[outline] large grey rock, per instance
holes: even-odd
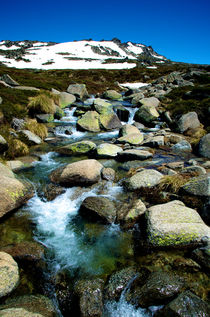
[[[155,97],[150,97],[148,98],[144,98],[140,100],[140,102],[142,105],[156,107],[160,104],[160,101]]]
[[[140,92],[138,93],[136,93],[130,96],[131,99],[132,97],[131,103],[135,105],[138,104],[140,100],[144,98],[144,94]]]
[[[119,131],[119,136],[121,136],[119,137],[128,135],[133,134],[141,134],[138,128],[130,124],[126,124],[122,126]]]
[[[157,148],[161,146],[164,146],[164,136],[160,135],[156,136],[150,136],[146,137],[146,138],[143,143],[146,146]]]
[[[42,143],[42,141],[40,137],[36,135],[32,132],[28,130],[21,130],[19,133],[21,140],[28,145],[37,145]]]
[[[82,202],[79,212],[82,216],[92,221],[99,221],[105,223],[112,223],[115,221],[116,217],[116,208],[114,204],[109,198],[100,196],[91,196],[91,197],[84,198],[86,199]]]
[[[0,164],[0,198],[1,196],[0,203],[0,218],[2,217],[9,212],[21,206],[22,205],[29,199],[33,196],[33,192],[32,187],[29,183],[25,182],[24,183],[15,178],[15,177],[12,171],[7,167],[2,164]]]
[[[171,147],[172,151],[179,153],[186,152],[191,152],[192,150],[191,144],[186,140],[183,140],[175,144]]]
[[[206,197],[210,196],[210,173],[207,173],[207,174],[199,176],[200,177],[194,177],[188,181],[185,185],[182,186],[182,189],[187,193],[193,195],[202,196],[206,196]]]
[[[98,158],[99,157],[107,158],[112,157],[116,157],[118,153],[122,152],[123,151],[122,148],[116,145],[107,143],[103,143],[98,146],[96,150]]]
[[[157,111],[155,107],[151,106],[142,105],[135,114],[134,119],[135,120],[143,123],[148,124],[155,120],[159,117],[159,113]]]
[[[4,139],[5,138],[0,135],[0,153],[1,153],[5,152],[8,148],[8,144],[6,140]]]
[[[122,95],[114,90],[106,90],[108,91],[104,92],[103,97],[107,99],[114,100],[122,100]]]
[[[104,114],[100,114],[99,121],[100,119],[100,125],[101,125],[103,129],[108,130],[118,129],[122,126],[121,122],[118,117],[115,113],[102,113]]]
[[[61,108],[64,108],[71,105],[76,101],[76,97],[72,94],[65,92],[61,92],[60,95],[60,104]]]
[[[41,123],[46,123],[53,122],[54,120],[54,115],[50,114],[37,114],[36,117],[38,122]]]
[[[62,185],[69,186],[73,186],[80,185],[85,186],[90,185],[96,183],[100,180],[101,172],[103,165],[101,164],[97,161],[93,159],[88,159],[90,160],[84,160],[69,164],[63,167],[57,169],[51,173],[50,178],[53,182],[58,183]]]
[[[139,199],[138,199],[131,203],[124,202],[122,206],[118,207],[117,214],[117,221],[120,222],[121,225],[123,225],[123,228],[132,228],[138,221],[141,216],[145,213],[146,209],[146,207],[144,203]]]
[[[16,172],[24,168],[25,167],[24,163],[18,160],[10,160],[12,161],[7,161],[6,166],[7,164],[8,169],[9,168],[14,172]]]
[[[199,120],[196,112],[189,112],[186,114],[182,115],[180,119],[179,118],[177,125],[178,123],[178,130],[182,133],[189,129],[195,129],[199,127],[200,127],[200,122]]]
[[[88,93],[86,87],[86,85],[84,84],[72,84],[68,86],[67,91],[69,93],[76,96],[77,97],[81,99],[87,98],[88,97]]]
[[[142,144],[144,137],[142,133],[138,132],[138,133],[129,134],[121,137],[117,139],[117,143],[119,143],[123,144],[127,143],[131,145],[138,145]]]
[[[19,271],[17,263],[14,260],[10,255],[4,252],[0,252],[0,277],[1,275],[0,282],[0,298],[5,296],[9,294],[17,287],[19,280]]]
[[[79,299],[80,316],[85,317],[102,317],[103,313],[103,286],[104,282],[102,279],[96,278],[98,279],[88,280],[81,280],[76,284],[75,289],[75,293],[78,295]]]
[[[186,207],[182,201],[175,200],[168,203],[157,205],[150,207],[146,213],[147,222],[147,226],[148,240],[151,245],[155,247],[164,247],[168,246],[177,247],[184,247],[192,245],[201,243],[202,238],[205,236],[210,237],[210,228],[205,224],[196,210]]]
[[[100,114],[109,113],[113,113],[113,108],[112,104],[103,99],[99,98],[96,98],[94,101],[94,107],[96,111]]]
[[[126,188],[132,191],[143,187],[152,187],[158,184],[163,176],[162,174],[155,170],[151,169],[145,169],[145,170],[138,172],[125,182],[125,186],[128,187]]]
[[[100,131],[99,118],[99,114],[95,111],[88,111],[77,121],[77,125],[78,129],[84,131],[84,130],[92,132],[98,132]]]
[[[145,160],[152,157],[154,155],[151,152],[144,150],[130,149],[132,150],[126,150],[122,152],[118,153],[118,159],[121,161],[140,160]]]
[[[210,306],[207,302],[205,302],[197,296],[190,291],[189,290],[182,293],[176,298],[168,304],[156,314],[155,313],[155,317],[188,317],[186,316],[193,317],[207,317],[209,316]]]
[[[210,158],[210,133],[207,134],[201,138],[199,145],[199,154],[204,157],[209,158]]]
[[[64,155],[68,155],[72,156],[73,155],[77,155],[86,154],[92,151],[96,148],[96,144],[91,141],[83,140],[85,141],[80,141],[75,143],[69,144],[61,147],[56,150],[59,153]]]

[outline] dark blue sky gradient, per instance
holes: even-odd
[[[63,42],[86,39],[100,40],[102,39],[109,40],[115,37],[119,38],[122,42],[130,41],[150,45],[160,54],[164,55],[172,60],[177,61],[206,64],[210,64],[210,0],[177,0],[173,1],[167,0],[129,0],[112,0],[100,1],[52,0],[10,0],[12,1],[2,0],[0,5],[1,15],[1,23],[0,40],[23,40],[28,39],[33,40]]]

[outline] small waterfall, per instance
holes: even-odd
[[[103,317],[152,317],[156,311],[162,307],[163,306],[152,306],[147,309],[143,308],[137,308],[126,301],[126,295],[127,291],[129,291],[131,286],[133,282],[138,276],[138,274],[136,274],[136,275],[132,277],[125,288],[122,292],[120,298],[118,302],[114,301],[110,301],[106,303],[104,312]]]
[[[138,108],[134,108],[129,107],[125,108],[129,111],[129,119],[127,123],[129,124],[133,124],[134,122],[134,118],[136,111],[137,113]]]

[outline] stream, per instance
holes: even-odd
[[[86,188],[74,187],[66,189],[64,193],[60,195],[52,201],[48,201],[43,197],[42,192],[45,185],[50,183],[48,176],[55,169],[66,163],[71,163],[79,160],[88,158],[87,156],[67,157],[58,155],[54,150],[54,144],[49,143],[47,147],[47,153],[44,147],[40,151],[40,160],[34,163],[32,168],[21,172],[21,176],[25,177],[33,183],[36,190],[36,194],[27,204],[10,217],[4,223],[0,225],[2,240],[1,244],[35,240],[46,247],[47,274],[50,276],[65,270],[76,276],[76,278],[93,277],[101,277],[109,275],[120,266],[130,265],[135,263],[132,245],[132,230],[124,232],[118,224],[105,225],[88,223],[77,213],[82,202],[86,197],[101,195],[117,202],[125,198],[126,194],[120,182],[116,183],[109,182],[99,183],[97,185]],[[98,144],[103,141],[109,141],[118,136],[118,130],[109,132],[97,133],[81,132],[76,130],[76,123],[77,119],[74,115],[75,107],[70,109],[66,108],[64,117],[60,120],[55,120],[54,124],[55,134],[59,141],[56,146],[75,142],[81,140],[90,140]],[[151,307],[147,309],[136,308],[125,301],[125,293],[130,286],[129,283],[126,288],[122,293],[119,302],[107,302],[105,306],[104,317],[152,317],[158,307]],[[121,164],[112,159],[98,159],[106,167],[111,167],[117,171],[122,179],[127,171],[121,167]],[[153,159],[153,164],[178,159],[158,153]],[[134,116],[137,109],[128,103],[124,107],[129,111],[129,119],[127,123],[132,124],[134,121]],[[69,135],[64,132],[71,129],[72,134]],[[55,297],[51,294],[55,301]]]

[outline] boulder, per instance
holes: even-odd
[[[77,124],[78,130],[82,130],[82,131],[86,130],[92,132],[98,132],[100,131],[99,118],[99,114],[95,111],[87,111],[77,122]]]
[[[56,105],[56,111],[54,115],[54,118],[58,120],[59,120],[63,117],[65,116],[64,110],[59,106]]]
[[[122,95],[114,90],[106,90],[108,91],[104,92],[103,96],[105,99],[116,100],[122,100]]]
[[[25,166],[24,163],[18,160],[10,160],[12,161],[7,161],[6,164],[8,168],[9,168],[14,172],[20,171],[20,170],[24,169]]]
[[[99,121],[100,119],[100,125],[101,125],[103,129],[107,130],[111,130],[120,128],[122,126],[121,122],[118,117],[115,113],[106,113],[104,114],[100,114]]]
[[[150,274],[145,284],[141,287],[135,287],[127,294],[128,298],[131,298],[131,303],[134,302],[139,306],[145,308],[151,306],[155,306],[163,304],[167,301],[171,299],[180,292],[183,286],[184,281],[176,275],[165,272],[157,271],[159,272],[154,272]]]
[[[201,138],[199,145],[199,154],[204,157],[209,158],[210,158],[210,133],[207,134]]]
[[[121,137],[117,139],[117,143],[125,144],[127,143],[133,145],[138,145],[142,144],[144,138],[143,134],[139,132],[137,133],[129,134]]]
[[[23,242],[11,244],[2,248],[1,247],[1,251],[5,252],[11,255],[14,259],[16,261],[19,263],[20,261],[37,262],[43,259],[44,257],[44,247],[36,242],[23,241]]]
[[[108,283],[105,287],[104,291],[104,295],[106,300],[119,300],[120,296],[122,292],[128,284],[131,279],[134,278],[137,273],[137,269],[135,267],[131,266],[123,269],[112,274],[109,279],[108,282]]]
[[[148,106],[144,105],[140,107],[135,114],[134,119],[135,120],[143,123],[148,124],[155,120],[159,117],[159,113],[157,111],[155,107],[151,106]]]
[[[28,130],[21,130],[19,133],[19,135],[22,141],[28,145],[30,146],[33,145],[37,145],[42,143],[42,141],[40,137],[36,135],[32,132]]]
[[[117,115],[120,120],[120,121],[127,122],[128,122],[130,113],[124,106],[117,106],[115,109],[117,113]]]
[[[100,180],[101,172],[103,165],[101,164],[97,161],[93,159],[89,159],[87,160],[77,161],[77,162],[69,164],[63,167],[57,169],[51,173],[50,178],[52,182],[58,183],[65,186],[73,186],[80,185],[85,186],[90,185],[96,183]]]
[[[98,158],[99,157],[107,158],[112,157],[116,157],[118,153],[122,152],[123,151],[122,148],[116,145],[107,143],[103,143],[98,146],[96,150]]]
[[[205,175],[206,173],[206,169],[203,167],[199,166],[195,165],[197,166],[189,166],[184,168],[179,172],[184,173],[195,173],[199,176],[201,175]]]
[[[4,139],[5,138],[0,135],[0,153],[4,153],[8,148],[8,144],[6,140]]]
[[[209,245],[193,250],[192,254],[192,258],[203,267],[209,271],[210,271],[210,245],[208,244]]]
[[[83,99],[87,98],[89,96],[87,91],[86,86],[85,84],[72,84],[68,86],[67,91],[70,94],[74,95],[78,98]]]
[[[24,128],[25,122],[25,120],[24,119],[14,118],[13,117],[11,124],[12,129],[16,130],[17,131],[18,131]]]
[[[82,203],[79,212],[82,216],[92,221],[99,221],[103,223],[112,223],[115,221],[116,217],[116,208],[114,204],[109,198],[100,196],[94,196],[92,197],[87,197]]]
[[[122,152],[118,153],[118,159],[121,161],[141,160],[145,160],[152,157],[154,155],[151,152],[144,150],[130,149],[132,150],[126,150]]]
[[[197,296],[190,291],[188,290],[179,295],[179,296],[172,301],[154,315],[156,317],[184,317],[188,316],[193,317],[207,317],[209,316],[210,306],[207,302],[205,302]]]
[[[17,286],[19,282],[19,271],[17,263],[14,260],[10,255],[4,252],[0,252],[0,277],[1,275],[0,284],[0,298],[5,296],[11,293]]]
[[[43,193],[45,198],[46,198],[47,201],[51,201],[55,199],[58,196],[64,193],[65,191],[66,190],[62,187],[54,184],[48,184],[44,189]]]
[[[0,205],[0,218],[2,217],[9,212],[21,206],[22,205],[33,196],[33,190],[32,185],[24,181],[24,183],[17,179],[15,177],[12,171],[8,168],[2,164],[0,164],[0,198],[1,196]]]
[[[60,96],[60,104],[61,108],[66,108],[64,107],[70,106],[76,101],[76,97],[72,94],[67,92],[61,92],[59,96]]]
[[[181,116],[177,123],[179,132],[183,133],[184,132],[189,129],[195,129],[199,127],[200,127],[200,122],[199,120],[196,112],[189,112]]]
[[[41,123],[46,123],[53,122],[54,120],[54,115],[50,114],[37,114],[36,117],[38,122]],[[56,107],[57,109],[57,106]]]
[[[22,308],[22,309],[26,310],[31,313],[37,314],[41,314],[41,316],[48,317],[56,317],[57,313],[55,308],[53,305],[52,301],[48,298],[44,296],[40,295],[24,295],[26,296],[21,296],[6,300],[4,304],[0,306],[0,309],[4,309]],[[1,314],[1,310],[0,310],[0,314]],[[12,315],[15,316],[17,315]]]
[[[37,313],[33,313],[26,310],[22,308],[10,308],[8,309],[0,310],[0,316],[3,317],[15,317],[13,316],[18,317],[45,317],[42,315]]]
[[[196,177],[191,178],[188,182],[184,184],[181,188],[188,194],[199,196],[204,196],[209,197],[210,195],[210,173],[207,173],[207,174]]]
[[[145,169],[142,171],[138,172],[125,182],[125,185],[127,189],[133,191],[137,189],[144,188],[149,188],[154,186],[158,184],[163,176],[161,173],[155,170],[151,169]]]
[[[114,181],[115,179],[115,173],[114,169],[110,168],[103,168],[101,174],[102,179],[109,181]]]
[[[77,155],[86,154],[92,151],[96,148],[96,144],[91,141],[89,141],[83,140],[85,141],[80,141],[75,143],[69,144],[61,147],[56,150],[59,153],[65,155],[70,155],[68,156]]]
[[[94,107],[96,111],[100,114],[113,113],[113,108],[112,104],[111,104],[104,100],[100,98],[96,98],[94,101]]]
[[[130,124],[126,124],[122,126],[119,131],[119,135],[120,137],[122,136],[126,136],[132,134],[141,134],[141,133],[138,128]]]
[[[168,203],[157,205],[150,207],[146,213],[148,239],[150,244],[155,247],[168,247],[166,246],[175,247],[185,247],[199,244],[204,236],[210,236],[210,228],[205,224],[196,210],[186,207],[181,201],[175,200]]]
[[[85,317],[101,317],[103,314],[103,286],[104,282],[102,279],[96,278],[98,279],[90,280],[81,280],[76,284],[75,289],[75,293],[78,295],[79,299],[80,316]]]
[[[155,97],[151,97],[147,98],[144,98],[140,100],[140,103],[143,105],[151,107],[157,107],[160,103],[160,101]]]
[[[126,203],[125,201],[122,206],[118,207],[117,215],[117,219],[123,226],[123,228],[130,228],[134,226],[138,221],[140,217],[144,214],[146,210],[146,206],[145,205],[141,200],[142,199],[138,199],[131,203]]]
[[[138,93],[133,94],[129,97],[132,98],[131,103],[135,105],[139,103],[141,99],[145,98],[144,97],[144,94],[140,92]]]
[[[180,153],[185,152],[192,152],[192,148],[190,143],[188,141],[184,140],[181,141],[175,144],[171,147],[171,150],[174,152]]]
[[[164,136],[163,136],[159,135],[161,136],[149,136],[144,140],[143,145],[145,146],[154,147],[152,148],[157,148],[161,146],[164,146]]]

